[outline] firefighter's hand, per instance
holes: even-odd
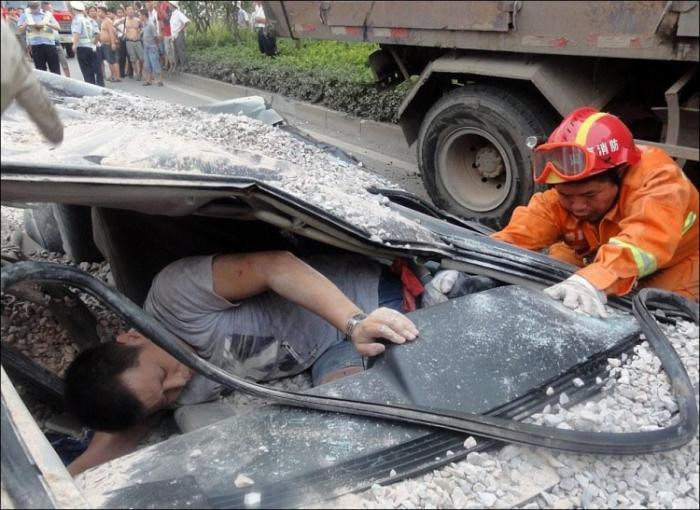
[[[352,341],[359,353],[364,356],[375,356],[385,351],[386,347],[379,340],[384,339],[397,344],[402,344],[408,341],[415,340],[419,333],[412,321],[399,312],[388,308],[379,308],[371,313],[357,325],[352,333]]]
[[[447,294],[452,290],[460,275],[458,271],[454,270],[442,270],[437,272],[433,278],[425,287],[422,296],[422,307],[429,307],[446,302],[448,298]]]
[[[46,92],[36,78],[26,60],[14,33],[5,22],[0,21],[1,57],[0,80],[1,84],[0,97],[0,110],[4,112],[14,99],[26,110],[30,117],[37,125],[46,138],[53,143],[60,143],[63,138],[63,125],[53,105]]]
[[[564,305],[572,309],[579,309],[594,317],[606,318],[608,315],[605,309],[605,304],[607,300],[605,293],[595,288],[589,281],[582,277],[575,274],[566,280],[560,283],[544,289],[544,293],[555,299],[562,300]]]

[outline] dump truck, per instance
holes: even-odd
[[[505,223],[516,206],[526,203],[535,190],[530,173],[528,136],[546,137],[565,114],[585,104],[618,115],[631,129],[639,143],[660,146],[676,159],[698,186],[698,117],[699,1],[595,1],[591,2],[509,1],[398,2],[388,1],[268,1],[263,4],[268,19],[280,37],[378,43],[380,49],[368,57],[378,87],[385,90],[409,79],[413,84],[399,108],[399,122],[408,145],[416,144],[418,164],[426,190],[436,205],[450,212],[497,226]]]

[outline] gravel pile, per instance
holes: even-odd
[[[65,124],[64,142],[58,147],[51,147],[43,141],[43,148],[37,149],[36,129],[18,117],[19,122],[2,122],[3,155],[34,161],[64,161],[68,163],[85,165],[87,154],[104,166],[145,169],[164,169],[179,172],[212,174],[254,178],[304,200],[364,230],[377,243],[395,240],[422,242],[437,242],[432,233],[388,208],[388,198],[368,192],[369,188],[398,188],[395,184],[377,175],[364,170],[361,165],[342,160],[331,153],[288,132],[242,115],[212,114],[193,108],[180,106],[128,94],[109,94],[79,98],[66,98],[60,110]]]
[[[697,435],[692,442],[682,448],[660,454],[627,457],[615,456],[576,455],[548,450],[511,445],[489,452],[470,453],[465,460],[450,465],[419,478],[384,487],[376,485],[351,502],[365,508],[504,508],[516,505],[525,508],[697,508],[699,489],[698,464],[700,460]],[[634,348],[634,355],[609,360],[609,378],[596,398],[569,408],[558,404],[532,416],[528,421],[566,429],[619,432],[654,430],[669,425],[676,417],[677,406],[672,396],[668,378],[645,340]],[[698,397],[699,334],[697,325],[680,321],[676,327],[662,325],[685,365]]]

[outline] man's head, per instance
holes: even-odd
[[[30,9],[32,13],[38,12],[40,10],[41,6],[41,2],[39,1],[29,1],[27,4],[28,8]]]
[[[598,223],[603,217],[614,205],[618,197],[621,170],[614,169],[579,181],[566,182],[554,185],[559,198],[560,205],[577,219],[594,224]]]
[[[134,15],[134,10],[133,6],[130,5],[126,7],[126,15],[129,17],[133,17]]]
[[[149,16],[148,15],[148,11],[145,9],[141,9],[139,12],[139,17],[142,23],[145,24],[148,20]]]
[[[532,157],[533,177],[536,183],[552,185],[582,180],[617,168],[637,164],[642,154],[635,144],[632,133],[620,119],[608,113],[600,112],[593,108],[584,107],[571,112],[550,135],[546,143],[535,147]]]
[[[91,6],[87,9],[87,13],[90,18],[97,19],[97,10],[95,6]]]
[[[149,0],[148,0],[144,2],[144,5],[147,11],[149,11],[149,12],[154,8],[153,1]]]
[[[86,9],[82,1],[76,0],[69,2],[69,6],[71,10],[72,10],[74,14],[82,14],[84,13]]]
[[[42,3],[41,1],[41,9],[47,12],[53,12],[53,5],[48,1],[43,1]]]
[[[119,18],[123,18],[125,13],[124,8],[120,6],[116,8],[116,17]]]
[[[99,6],[97,9],[97,15],[98,19],[103,20],[104,20],[107,15],[107,8],[103,6]]]
[[[193,374],[191,370],[138,332],[132,330],[117,336],[115,340],[105,343],[82,352],[66,371],[66,401],[70,410],[86,425],[96,430],[115,431],[124,430],[143,421],[146,417],[171,404],[176,400]]]

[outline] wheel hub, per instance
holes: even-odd
[[[474,164],[479,174],[488,179],[493,179],[500,175],[504,170],[504,165],[503,160],[495,147],[491,146],[485,146],[478,150],[477,155],[476,153]]]

